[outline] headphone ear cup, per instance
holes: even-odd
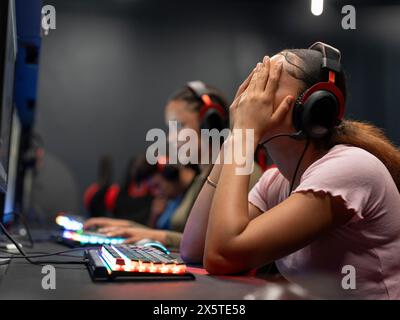
[[[292,115],[292,119],[293,125],[295,129],[297,132],[302,131],[304,131],[303,128],[302,122],[303,116],[304,107],[302,103],[301,104],[301,99],[303,95],[301,95],[296,101],[293,107]]]
[[[203,129],[209,129],[207,130],[217,129],[219,132],[227,127],[227,125],[217,110],[213,109],[208,109],[205,113],[201,122],[200,128]]]
[[[311,94],[303,104],[303,110],[301,116],[302,129],[308,137],[316,139],[323,137],[329,133],[337,123],[339,108],[338,101],[333,93],[324,90],[320,90]]]

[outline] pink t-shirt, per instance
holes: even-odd
[[[328,232],[309,245],[275,262],[278,269],[288,280],[299,283],[317,294],[327,297],[354,297],[372,299],[400,299],[400,195],[388,170],[378,158],[363,149],[346,145],[336,145],[324,156],[308,167],[302,176],[299,185],[293,192],[322,192],[341,197],[349,209],[353,209],[356,213],[349,222]],[[286,199],[289,192],[289,183],[276,168],[266,171],[259,181],[249,193],[249,201],[264,212]]]

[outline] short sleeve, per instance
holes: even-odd
[[[278,168],[271,168],[264,172],[264,173],[258,182],[254,186],[251,190],[248,196],[248,201],[255,206],[260,210],[264,212],[270,209],[273,205],[271,199],[277,199],[279,196],[279,187],[277,184],[280,174]]]
[[[321,192],[329,194],[334,197],[341,197],[349,210],[353,210],[356,214],[351,221],[364,219],[372,206],[379,203],[385,188],[385,179],[391,179],[390,175],[383,163],[373,155],[362,149],[354,147],[345,147],[343,148],[337,148],[314,163],[306,170],[302,177],[299,186],[292,192]]]

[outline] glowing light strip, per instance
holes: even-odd
[[[56,219],[56,223],[66,229],[75,231],[83,229],[83,225],[82,223],[77,221],[78,220],[70,219],[69,217],[63,216],[57,216]]]
[[[102,261],[107,270],[108,274],[111,274],[112,272],[112,270],[101,254],[100,253],[99,257],[101,261]]]
[[[88,244],[86,243],[95,244],[118,244],[123,243],[125,239],[123,238],[110,238],[97,236],[93,235],[81,234],[74,231],[65,230],[63,233],[63,237],[78,242],[82,244]]]

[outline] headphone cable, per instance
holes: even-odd
[[[297,163],[291,183],[290,182],[289,197],[293,189],[295,181],[300,165],[307,150],[310,142],[309,138],[302,132],[304,131],[297,131],[299,132],[288,134],[290,133],[284,133],[275,135],[271,137],[260,143],[258,144],[263,146],[267,143],[274,139],[281,137],[289,137],[296,140],[301,140],[305,138],[307,139],[304,149]]]
[[[308,137],[303,151],[297,163],[294,174],[292,178],[291,185],[290,183],[289,197],[293,189],[295,181],[300,165],[307,150],[310,142],[310,138],[309,140]]]

